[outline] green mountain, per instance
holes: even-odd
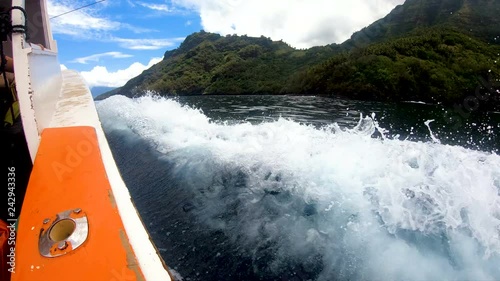
[[[419,28],[432,27],[437,27],[457,30],[467,35],[472,36],[487,42],[500,44],[500,1],[496,0],[407,0],[403,5],[399,5],[385,17],[375,22],[369,26],[353,34],[350,40],[347,41],[343,44],[351,47],[356,46],[358,47],[385,40],[392,37],[399,37],[404,35]]]
[[[188,36],[182,44],[177,49],[166,52],[162,61],[146,70],[140,75],[130,80],[122,87],[100,98],[106,97],[112,94],[123,94],[129,96],[141,94],[146,90],[167,94],[187,95],[210,94],[278,94],[290,75],[327,59],[339,51],[339,47],[335,45],[311,48],[306,50],[297,50],[282,41],[274,41],[265,37],[254,37],[230,35],[226,36],[201,31]]]
[[[308,94],[341,95],[352,98],[378,100],[417,100],[451,103],[461,101],[479,88],[483,91],[494,92],[492,88],[497,86],[500,73],[500,0],[407,0],[403,5],[399,5],[387,16],[356,33],[349,40],[339,45],[335,44],[298,51],[282,41],[273,41],[266,37],[222,36],[202,31],[190,35],[177,49],[166,52],[162,61],[131,80],[121,87],[98,98],[102,98],[114,94],[133,96],[140,95],[149,90],[164,95],[235,94]]]
[[[429,102],[441,102],[450,104],[463,101],[466,97],[476,94],[476,89],[484,94],[490,92],[498,99],[498,95],[492,87],[499,87],[498,79],[500,72],[500,45],[491,45],[453,30],[434,28],[427,28],[414,31],[403,37],[371,45],[332,57],[324,62],[296,75],[286,86],[286,92],[303,94],[326,93],[336,93],[350,98],[400,101],[405,100],[417,100]]]

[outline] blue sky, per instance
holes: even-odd
[[[150,1],[120,0],[108,0],[83,9],[52,19],[51,24],[53,35],[58,44],[60,63],[65,67],[80,71],[90,87],[97,86],[121,86],[128,80],[160,60],[165,51],[178,47],[185,37],[192,33],[203,29],[209,32],[255,36],[263,35],[274,40],[283,40],[295,47],[302,48],[333,43],[339,43],[349,38],[351,34],[385,15],[404,0],[221,0],[154,0]],[[53,17],[76,8],[95,2],[95,0],[48,0],[49,15]]]

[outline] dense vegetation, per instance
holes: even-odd
[[[480,85],[493,93],[500,76],[500,1],[484,0],[407,0],[404,5],[397,6],[389,15],[353,35],[351,39],[339,45],[335,44],[303,50],[294,49],[282,41],[273,41],[268,38],[230,35],[224,36],[201,31],[188,36],[179,48],[166,52],[162,61],[131,80],[124,86],[101,97],[119,93],[130,96],[139,95],[148,90],[164,95],[235,94],[306,94],[339,95],[361,99],[396,100],[418,100],[450,103],[459,101],[476,92]]]
[[[431,102],[438,101],[448,103],[459,101],[474,93],[482,81],[488,80],[495,85],[500,85],[495,79],[500,72],[500,46],[488,44],[451,30],[435,29],[423,29],[405,37],[373,45],[337,55],[318,65],[296,75],[286,87],[285,92],[290,93],[312,94],[317,93],[335,93],[360,99],[405,100],[419,100]]]
[[[262,36],[257,38],[253,37],[232,35],[222,36],[201,31],[188,36],[178,49],[167,51],[164,56],[164,60],[145,71],[139,76],[129,81],[126,85],[112,93],[118,92],[130,96],[149,90],[164,94],[190,95],[207,94],[272,94],[279,93],[292,74],[305,69],[329,58],[338,51],[339,47],[335,45],[316,47],[305,50],[297,50],[282,41],[277,42]]]
[[[403,36],[416,29],[430,27],[451,28],[489,43],[500,43],[500,5],[500,1],[490,0],[407,0],[404,4],[396,7],[390,14],[358,32],[354,33],[350,40],[343,45],[359,47],[391,38]]]

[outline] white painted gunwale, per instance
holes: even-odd
[[[51,128],[75,126],[90,126],[95,128],[102,159],[115,199],[117,207],[130,243],[145,279],[150,280],[171,280],[163,261],[153,244],[148,233],[143,224],[133,203],[129,192],[120,174],[100,122],[90,90],[82,78],[76,71],[68,70],[61,70],[57,57],[57,52],[49,50],[42,50],[37,46],[32,46],[26,42],[23,34],[12,34],[12,46],[17,89],[24,129],[32,160],[34,160],[40,141],[40,135],[44,128]],[[13,24],[24,24],[24,16],[19,11],[13,11]],[[24,0],[13,0],[13,6],[24,7]],[[46,13],[45,0],[41,0],[42,13]],[[51,50],[57,50],[55,42],[50,38]],[[50,99],[51,104],[38,104]],[[47,81],[44,85],[34,81]],[[48,22],[43,25],[48,27],[50,33],[50,26]],[[46,71],[37,71],[41,67]],[[45,98],[40,99],[37,93]],[[39,61],[43,59],[43,66]]]

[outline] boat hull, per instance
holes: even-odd
[[[116,205],[116,201],[107,178],[105,168],[101,160],[102,156],[98,144],[95,129],[91,127],[78,127],[50,128],[44,130],[25,198],[19,222],[16,253],[17,261],[11,280],[145,280],[131,246]],[[50,252],[59,256],[47,257],[42,255],[40,242],[44,234],[56,231],[57,214],[68,210],[76,215],[70,222],[82,216],[86,217],[88,235],[79,248],[73,249],[73,240],[70,236],[59,241],[53,241]],[[56,248],[62,240],[67,244],[64,249]]]

